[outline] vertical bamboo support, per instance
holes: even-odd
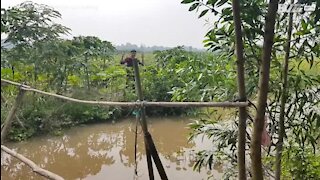
[[[238,0],[233,0],[232,3],[234,23],[235,28],[236,40],[236,47],[237,67],[238,83],[239,101],[242,102],[247,102],[245,83],[245,67],[244,69],[245,60],[243,54],[243,49],[244,49],[243,45],[241,25],[240,10],[240,1]],[[245,151],[246,141],[246,127],[247,111],[246,107],[239,107],[239,114],[238,137],[238,179],[241,180],[246,180],[246,168],[245,155],[246,149]]]
[[[285,49],[285,55],[283,67],[282,91],[281,98],[280,114],[279,121],[279,139],[276,146],[276,180],[280,180],[281,178],[281,162],[283,146],[283,140],[285,136],[284,115],[285,117],[285,106],[288,94],[287,91],[288,81],[287,83],[288,75],[288,66],[290,51],[290,46],[292,30],[293,22],[293,13],[289,13],[289,22],[287,36],[287,41]]]
[[[1,130],[1,145],[4,140],[10,128],[16,113],[17,109],[21,103],[25,92],[23,89],[20,89],[18,94],[12,107],[5,121],[2,129]]]
[[[142,107],[140,107],[140,111],[139,115],[140,115],[141,124],[144,135],[145,144],[147,160],[149,174],[149,178],[153,180],[154,178],[151,157],[152,155],[152,157],[162,180],[166,180],[168,179],[160,159],[158,155],[157,151],[152,138],[149,132],[148,131],[145,113],[145,109],[142,105]],[[138,96],[138,100],[140,101],[144,100],[143,99],[141,84],[139,70],[138,64],[136,60],[134,60],[133,63],[135,79],[135,84],[136,92]]]
[[[262,55],[262,59],[260,67],[259,80],[259,85],[258,89],[259,89],[257,101],[257,108],[256,115],[254,120],[252,137],[251,142],[251,154],[252,166],[251,164],[252,172],[251,170],[252,176],[252,180],[264,180],[262,165],[261,154],[261,140],[262,134],[264,127],[264,121],[266,108],[269,88],[270,68],[271,58],[273,43],[275,26],[275,22],[277,13],[279,0],[270,0],[269,2],[267,14],[265,18],[266,19],[265,24],[263,46]]]
[[[138,174],[137,171],[137,137],[138,133],[136,132],[138,132],[138,128],[139,116],[140,115],[136,114],[136,121],[135,132],[134,143],[135,141],[134,152],[134,157],[135,165],[134,174],[134,178],[135,180]]]
[[[136,61],[135,60],[133,64],[134,69],[135,81],[135,85],[136,93],[138,97],[138,100],[142,101],[143,100],[143,96],[142,94],[140,78],[139,73],[138,65]],[[152,162],[151,155],[147,139],[145,137],[144,140],[146,153],[147,163],[148,167],[149,177],[150,180],[154,180],[154,176]],[[148,132],[145,114],[143,106],[140,110],[139,115],[138,113],[137,118],[141,119],[141,124],[143,132],[145,135],[147,131]]]

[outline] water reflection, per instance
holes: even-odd
[[[41,167],[47,169],[60,175],[66,179],[132,179],[134,170],[134,118],[111,124],[100,124],[74,128],[69,131],[62,137],[41,137],[32,139],[27,142],[8,144],[9,147],[24,155],[32,160]],[[170,179],[206,179],[208,172],[197,173],[192,171],[192,166],[194,159],[194,153],[195,147],[200,142],[187,143],[187,137],[189,132],[186,126],[189,121],[185,119],[151,119],[149,127],[162,161]],[[30,169],[18,161],[4,153],[1,153],[1,179],[43,179],[30,171]],[[142,133],[138,137],[138,152],[137,156],[138,162],[138,171],[141,179],[148,179]]]

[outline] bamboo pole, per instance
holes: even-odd
[[[141,86],[139,70],[137,61],[135,60],[134,59],[133,64],[135,80],[135,85],[136,93],[138,97],[138,100],[141,101],[143,100],[142,90]],[[154,176],[152,162],[148,139],[145,137],[144,140],[146,154],[148,170],[149,178],[149,180],[154,180]],[[145,136],[148,132],[148,131],[144,108],[145,107],[141,107],[140,110],[140,111],[137,116],[137,118],[141,120],[140,122],[142,127],[142,130]]]
[[[2,150],[12,156],[24,163],[32,169],[32,171],[40,175],[49,179],[56,180],[65,180],[60,176],[47,170],[41,168],[34,163],[34,162],[20,154],[10,149],[3,145],[1,145],[1,150]]]
[[[162,180],[168,180],[168,178],[165,171],[159,156],[155,145],[151,135],[148,131],[144,136],[146,141],[148,142],[148,148],[149,148],[154,162],[156,166],[160,176]]]
[[[235,29],[236,39],[236,47],[237,67],[238,85],[239,99],[244,102],[247,101],[245,83],[245,70],[244,66],[245,60],[243,54],[243,49],[244,49],[243,45],[241,25],[240,10],[240,1],[238,0],[233,0],[232,2],[233,16]],[[239,107],[239,113],[238,136],[238,170],[238,179],[241,180],[246,180],[246,167],[245,156],[246,148],[245,150],[246,142],[246,129],[247,111],[246,107]]]
[[[249,105],[249,103],[247,102],[149,102],[145,101],[135,102],[122,102],[100,101],[96,101],[82,100],[68,97],[43,91],[36,89],[30,87],[22,84],[7,80],[1,78],[1,82],[6,83],[17,86],[26,91],[30,91],[45,95],[52,96],[61,99],[77,103],[80,103],[96,105],[114,106],[127,107],[140,107],[149,106],[156,107],[154,106],[161,107],[213,107],[234,108],[241,107],[245,107]]]
[[[162,180],[167,180],[168,178],[165,171],[160,159],[152,138],[150,133],[148,131],[146,118],[145,113],[145,109],[143,105],[141,108],[140,106],[140,113],[139,113],[141,121],[142,129],[144,134],[144,138],[146,147],[146,154],[150,153],[152,157],[157,168],[159,174]],[[143,100],[143,96],[142,91],[140,77],[138,64],[136,60],[134,60],[133,63],[135,78],[135,82],[136,92],[138,96],[138,100],[141,101]],[[154,179],[152,164],[151,160],[152,159],[147,157],[147,161],[149,173],[149,177],[150,179]]]
[[[274,35],[275,23],[279,0],[270,0],[268,6],[268,11],[266,17],[264,34],[264,38],[262,55],[262,59],[260,67],[259,82],[259,89],[257,101],[257,109],[255,117],[253,126],[253,130],[251,144],[252,176],[252,180],[262,180],[264,179],[262,167],[261,152],[261,141],[262,133],[264,128],[266,105],[267,107],[267,100],[269,88],[270,66]]]
[[[281,100],[280,112],[279,121],[279,138],[276,147],[276,171],[275,176],[276,174],[276,180],[280,180],[281,176],[281,162],[283,146],[283,140],[285,136],[284,115],[285,117],[285,108],[287,97],[287,91],[288,81],[287,83],[288,75],[288,65],[290,53],[290,44],[292,31],[293,21],[293,13],[289,13],[289,22],[287,36],[287,41],[285,49],[285,55],[283,67],[283,72]]]
[[[23,85],[23,84],[8,80],[4,79],[1,78],[1,86],[4,86],[5,84],[9,84],[17,86],[21,87],[20,86],[30,87],[29,86]]]
[[[26,92],[22,89],[20,89],[18,94],[12,107],[5,121],[2,129],[1,130],[1,142],[2,144],[10,128],[12,123],[15,116],[16,111],[20,104],[21,104],[23,97],[25,93]]]
[[[250,104],[247,102],[148,102],[142,101],[144,102],[141,102],[143,106],[151,106],[170,107],[186,107],[184,108],[191,107],[214,107],[233,108],[242,107],[246,107]]]

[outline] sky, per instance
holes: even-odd
[[[49,5],[62,14],[62,19],[56,21],[67,27],[71,28],[71,32],[72,36],[84,35],[87,36],[96,36],[100,38],[111,42],[116,45],[124,44],[128,42],[140,45],[152,46],[153,45],[173,47],[180,45],[192,46],[196,48],[204,48],[202,43],[205,34],[209,28],[206,24],[207,17],[200,19],[197,18],[199,13],[188,11],[190,5],[180,4],[181,0],[89,0],[32,0],[36,3]],[[14,6],[24,1],[22,0],[1,0],[1,7],[6,8],[10,6]]]

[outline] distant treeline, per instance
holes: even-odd
[[[156,46],[150,46],[140,45],[140,46],[135,44],[127,43],[126,44],[122,44],[118,46],[115,46],[118,51],[130,51],[130,50],[134,49],[141,52],[146,52],[161,51],[165,50],[172,49],[172,47]],[[201,49],[195,48],[191,46],[183,46],[185,50],[190,51],[197,52],[201,52],[205,51],[205,49]]]

